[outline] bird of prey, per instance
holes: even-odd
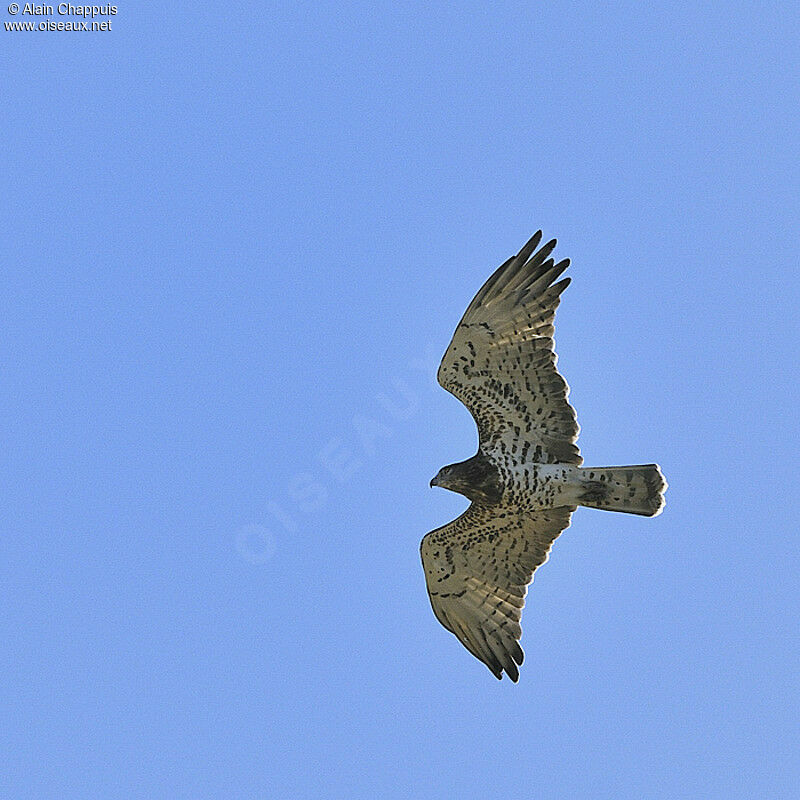
[[[550,241],[537,250],[543,234],[539,230],[522,249],[494,272],[470,303],[441,362],[437,375],[440,385],[466,405],[478,425],[479,441],[477,454],[465,461],[443,467],[430,483],[465,495],[472,503],[460,517],[424,536],[420,547],[429,597],[437,620],[500,680],[504,672],[516,683],[523,660],[520,620],[526,592],[535,570],[547,560],[552,543],[568,525],[577,505],[654,517],[662,511],[667,484],[657,464],[584,468],[576,443],[579,430],[574,410],[567,400],[569,388],[557,369],[553,338],[555,312],[570,278],[557,281],[569,264],[568,258],[557,263],[550,256],[557,242]]]

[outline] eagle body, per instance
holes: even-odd
[[[460,517],[424,536],[420,548],[429,596],[436,618],[499,679],[505,673],[516,682],[523,659],[520,620],[527,589],[536,568],[546,561],[553,542],[568,525],[578,505],[655,517],[662,509],[667,485],[657,464],[611,467],[584,467],[577,445],[578,427],[575,412],[567,400],[569,388],[557,370],[553,339],[555,310],[570,279],[557,280],[570,263],[549,258],[556,243],[554,239],[538,249],[541,230],[520,251],[497,269],[470,303],[443,358],[437,377],[441,385],[465,404],[475,418],[479,433],[479,450],[471,459],[444,467],[430,483],[464,494],[472,503]]]
[[[479,451],[472,459],[444,468],[430,484],[462,493],[474,502],[513,506],[519,510],[536,511],[559,506],[578,505],[583,486],[580,469],[567,465],[554,465],[535,462],[520,464],[497,462]]]
[[[507,479],[505,483],[504,502],[521,510],[534,511],[564,506],[577,506],[581,488],[580,470],[570,465],[559,465],[532,463],[515,465],[506,468]]]

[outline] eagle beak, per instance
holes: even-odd
[[[430,487],[433,487],[438,486],[437,478],[439,476],[433,477],[430,482]]]

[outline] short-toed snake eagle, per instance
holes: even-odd
[[[523,660],[520,620],[526,592],[535,570],[546,561],[553,542],[568,525],[577,505],[650,516],[661,513],[667,485],[657,464],[585,468],[575,442],[579,431],[574,410],[567,400],[568,386],[557,370],[553,339],[555,310],[570,279],[557,280],[570,263],[567,259],[555,263],[550,256],[556,244],[554,239],[537,250],[543,234],[539,230],[517,255],[500,266],[473,298],[455,332],[438,371],[438,382],[468,407],[480,431],[478,453],[466,461],[444,467],[430,483],[464,494],[472,503],[460,517],[423,537],[421,553],[431,605],[438,620],[500,680],[504,670],[515,683]]]

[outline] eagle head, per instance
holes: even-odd
[[[466,461],[453,464],[443,467],[431,481],[430,486],[438,486],[461,494],[476,502],[491,503],[499,502],[502,492],[499,470],[480,452]]]
[[[458,483],[458,475],[455,469],[458,465],[448,465],[440,469],[434,478],[431,479],[430,484],[431,487],[437,486],[439,487],[458,491],[455,487]]]

